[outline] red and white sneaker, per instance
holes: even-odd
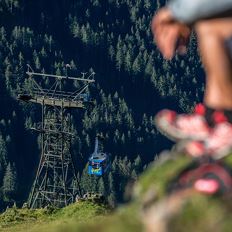
[[[219,123],[212,129],[212,133],[206,138],[202,141],[192,141],[186,142],[184,146],[183,147],[183,151],[193,157],[199,157],[203,155],[208,155],[215,159],[220,159],[232,152],[232,124],[228,122],[222,122],[224,123]]]
[[[179,116],[176,112],[169,110],[163,110],[158,113],[155,118],[155,123],[160,132],[162,133],[172,140],[176,142],[176,141],[188,139],[193,140],[200,140],[204,139],[209,136],[211,129],[206,121],[205,117],[204,116],[205,110],[204,105],[200,104],[195,107],[195,112],[192,114],[179,114]]]

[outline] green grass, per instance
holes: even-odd
[[[64,225],[68,224],[72,224],[76,222],[80,224],[99,220],[110,211],[104,205],[98,205],[91,202],[84,201],[69,205],[69,206],[62,209],[53,209],[49,208],[45,209],[37,209],[33,210],[29,209],[18,209],[14,207],[6,210],[3,214],[0,215],[0,231],[15,231],[19,232],[24,231],[47,231],[48,228],[57,228]]]
[[[200,232],[217,231],[223,231],[221,232],[231,231],[232,225],[232,215],[231,208],[227,205],[231,199],[226,200],[218,197],[211,197],[197,194],[193,194],[188,200],[185,205],[182,209],[179,214],[173,217],[169,225],[173,232],[185,232],[187,227],[189,232],[202,231]]]
[[[25,231],[40,232],[87,232],[91,231],[104,232],[140,232],[144,230],[141,220],[141,212],[147,192],[154,188],[156,197],[148,204],[155,205],[168,197],[166,190],[169,183],[181,170],[191,163],[191,159],[184,156],[176,156],[170,158],[164,162],[159,162],[150,166],[140,177],[135,188],[134,200],[130,203],[119,208],[113,212],[109,210],[106,206],[96,204],[86,201],[76,203],[62,209],[50,209],[52,208],[32,210],[12,208],[0,215],[0,231],[7,232],[21,232]],[[168,219],[168,230],[174,232],[216,231],[230,232],[232,227],[232,211],[231,196],[221,197],[217,196],[211,197],[200,194],[193,191],[188,196],[180,211]],[[227,165],[232,166],[232,156],[228,156],[223,160]]]
[[[138,190],[137,195],[138,198],[141,198],[152,186],[155,190],[157,195],[157,199],[158,199],[165,195],[167,186],[170,180],[172,180],[177,173],[178,173],[191,162],[191,159],[185,156],[174,156],[167,160],[163,163],[153,164],[143,173],[139,179],[139,182],[137,186]]]

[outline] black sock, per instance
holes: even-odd
[[[227,118],[228,122],[232,123],[232,110],[224,110],[224,113]]]
[[[217,110],[209,107],[205,105],[205,118],[210,127],[212,127],[216,124],[221,121],[229,121],[227,122],[232,123],[232,110]]]
[[[205,118],[210,127],[213,127],[214,125],[214,121],[212,116],[215,111],[215,110],[205,105]]]

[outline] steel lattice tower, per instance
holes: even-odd
[[[29,65],[28,68],[27,75],[29,76],[28,83],[30,83],[30,87],[27,91],[21,92],[18,96],[19,99],[27,102],[37,103],[42,106],[42,122],[37,124],[32,128],[40,133],[41,155],[40,160],[35,179],[29,198],[29,207],[34,208],[40,208],[49,205],[58,207],[62,207],[74,202],[77,195],[81,196],[81,191],[77,177],[75,168],[70,150],[73,135],[71,129],[72,127],[70,109],[83,109],[91,102],[86,91],[90,83],[94,82],[93,78],[95,73],[91,73],[86,79],[86,73],[82,73],[82,78],[55,75],[40,73],[35,73]],[[58,86],[61,90],[63,81],[75,81],[80,82],[79,87],[72,92],[58,90]],[[47,79],[53,78],[52,85],[48,88],[44,88],[42,82]]]

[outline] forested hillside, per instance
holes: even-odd
[[[117,202],[122,202],[126,184],[135,181],[138,175],[149,162],[153,160],[158,152],[171,144],[158,133],[153,125],[153,116],[159,110],[166,107],[182,111],[190,111],[194,104],[201,100],[204,86],[203,72],[200,66],[200,61],[196,49],[196,38],[192,37],[190,48],[186,57],[177,56],[170,62],[164,60],[153,43],[150,28],[150,23],[153,13],[166,1],[156,0],[48,0],[34,0],[30,1],[20,0],[1,0],[0,5],[0,150],[0,208],[4,208],[8,204],[15,201],[19,204],[27,199],[39,159],[39,154],[38,134],[28,130],[32,124],[40,120],[40,110],[39,106],[19,102],[16,98],[17,92],[26,81],[26,64],[30,64],[34,70],[39,71],[43,70],[49,73],[60,74],[65,73],[65,64],[69,63],[72,67],[71,74],[79,76],[83,73],[93,69],[96,73],[96,82],[89,90],[91,97],[95,99],[95,105],[91,111],[73,111],[73,119],[76,136],[72,149],[77,165],[82,188],[86,191],[96,191],[107,195],[109,202],[113,205]],[[94,140],[97,133],[101,134],[105,137],[104,150],[112,154],[112,167],[110,173],[101,178],[88,176],[86,169],[86,163],[94,147]]]

